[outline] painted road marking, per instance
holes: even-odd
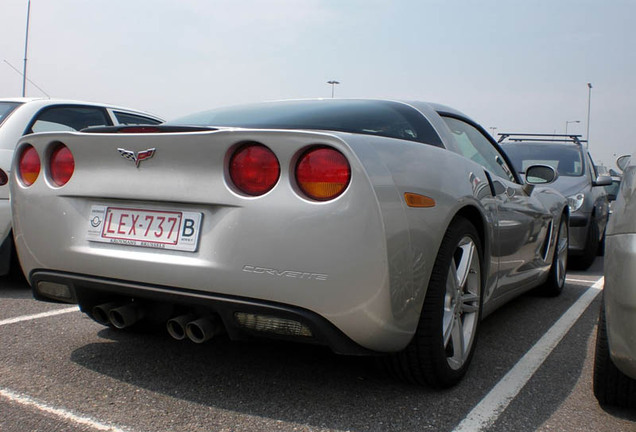
[[[24,406],[31,407],[43,412],[54,416],[64,421],[73,423],[78,425],[87,426],[99,431],[118,432],[126,432],[126,430],[115,426],[104,424],[89,417],[77,415],[63,409],[56,408],[25,395],[19,394],[7,389],[0,388],[0,396],[10,401]]]
[[[454,430],[454,432],[471,432],[487,430],[498,418],[543,363],[557,345],[602,290],[604,280],[602,276],[589,288],[583,294],[562,316],[542,338],[534,345],[465,418]]]
[[[78,306],[73,306],[68,308],[60,309],[48,312],[41,313],[13,318],[2,320],[0,320],[0,326],[17,323],[20,322],[33,320],[48,317],[69,313],[79,311]]]

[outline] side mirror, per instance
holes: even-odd
[[[597,177],[596,181],[594,181],[593,186],[607,186],[612,184],[612,180],[610,176],[602,175],[601,175]]]
[[[526,183],[534,185],[548,184],[554,182],[558,178],[558,174],[556,170],[552,167],[547,165],[532,165],[526,169],[525,177]]]
[[[629,155],[622,155],[624,156],[620,156],[617,160],[616,163],[618,167],[621,171],[624,171],[629,163],[631,156]]]
[[[536,184],[537,185],[546,185],[554,182],[558,177],[558,173],[553,167],[546,165],[532,165],[527,168],[525,174],[525,180],[524,191],[529,195],[531,194]]]

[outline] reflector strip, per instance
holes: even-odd
[[[436,204],[434,199],[421,195],[413,193],[406,192],[404,196],[406,203],[409,207],[422,208],[427,208],[434,207]]]

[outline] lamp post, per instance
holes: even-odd
[[[576,120],[572,121],[566,121],[565,124],[565,132],[566,138],[567,140],[568,130],[568,124],[573,123],[580,123],[580,121],[579,120]]]
[[[590,114],[591,100],[591,96],[592,84],[588,82],[587,84],[588,88],[588,100],[587,121],[587,126],[586,141],[587,139],[586,147],[589,151],[590,135],[589,137],[590,123]]]
[[[326,82],[332,86],[332,92],[331,97],[334,98],[334,94],[335,86],[336,85],[340,84],[340,82],[335,80],[331,80]]]
[[[28,40],[29,29],[30,13],[30,7],[32,1],[28,0],[27,16],[26,27],[25,42],[24,57],[23,70],[22,97],[25,97],[26,93],[27,71],[27,62]]]
[[[491,131],[491,136],[496,139],[495,134],[495,130],[499,129],[496,127],[489,127],[489,128]]]

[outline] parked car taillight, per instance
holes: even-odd
[[[331,200],[342,194],[348,185],[351,177],[351,170],[348,162],[344,155],[335,149],[327,147],[317,147],[309,150],[304,153],[299,160],[296,167],[296,180],[299,187],[304,194],[311,199],[321,201]]]
[[[74,159],[72,154],[68,147],[63,144],[59,144],[51,154],[49,165],[49,169],[52,181],[58,186],[63,186],[69,181],[73,174],[74,170]]]
[[[263,195],[272,189],[278,181],[280,174],[280,165],[274,153],[268,148],[261,144],[253,143],[242,146],[232,155],[229,166],[229,174],[234,185],[242,192],[248,195],[255,196]]]
[[[35,182],[40,172],[41,165],[39,155],[33,146],[28,145],[23,148],[19,157],[18,168],[18,174],[19,178],[24,185],[29,186]]]
[[[0,169],[0,186],[3,186],[7,184],[8,182],[8,176],[6,172],[4,170]]]

